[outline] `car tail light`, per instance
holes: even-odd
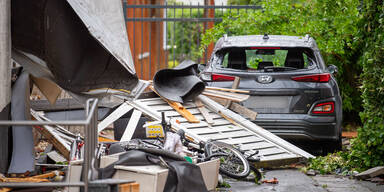
[[[212,74],[211,76],[211,80],[214,81],[234,81],[235,79],[235,77],[233,76],[218,74]]]
[[[334,102],[326,102],[324,103],[316,104],[312,111],[312,113],[316,114],[333,113],[334,111]]]
[[[324,73],[322,74],[308,75],[292,77],[292,80],[302,82],[321,82],[319,83],[327,82],[329,81],[331,77],[329,73]]]

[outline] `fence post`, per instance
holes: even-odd
[[[1,0],[0,3],[0,120],[8,120],[9,116],[10,103],[11,93],[11,47],[11,0]],[[0,126],[0,172],[3,173],[8,169],[9,147],[8,142],[9,142],[8,138],[9,126]]]

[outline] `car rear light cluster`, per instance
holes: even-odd
[[[203,73],[202,73],[200,77],[201,77],[202,80],[207,81],[233,81],[235,80],[235,76],[226,75],[220,74],[218,74],[207,72]]]
[[[312,111],[312,113],[316,114],[320,114],[333,113],[334,111],[334,102],[326,102],[324,103],[316,104]]]
[[[320,74],[308,75],[292,77],[292,80],[302,82],[315,82],[324,83],[329,81],[331,77],[329,73],[322,73],[324,74]]]

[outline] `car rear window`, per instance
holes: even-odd
[[[240,69],[245,70],[262,70],[266,67],[274,67],[289,68],[290,70],[311,68],[315,63],[315,58],[311,49],[305,48],[293,48],[271,47],[246,47],[242,48],[237,47],[233,48],[227,48],[223,49],[218,52],[220,58],[222,58],[219,64],[222,68]]]

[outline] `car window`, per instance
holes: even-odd
[[[235,47],[237,48],[227,48],[218,52],[222,59],[219,65],[222,68],[226,68],[246,70],[261,70],[265,67],[286,67],[291,69],[305,69],[309,68],[314,65],[315,61],[313,53],[310,49],[304,48],[283,48],[277,47],[271,48],[251,47],[241,48]]]

